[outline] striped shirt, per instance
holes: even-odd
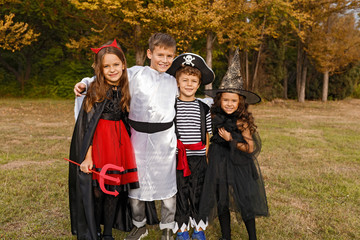
[[[195,99],[194,101],[182,101],[177,98],[176,120],[177,128],[180,136],[180,140],[185,144],[193,144],[197,143],[201,141],[201,130],[200,109],[199,100]],[[204,156],[206,153],[206,147],[205,149],[192,151],[190,150],[186,150],[187,156]],[[212,133],[210,111],[206,115],[206,131],[210,134]]]

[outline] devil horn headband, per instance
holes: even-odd
[[[110,45],[106,45],[99,48],[91,48],[92,51],[96,54],[102,49],[108,47],[113,47],[117,48],[121,50],[118,46],[115,38],[114,40]]]

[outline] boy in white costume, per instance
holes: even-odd
[[[139,178],[140,188],[128,191],[132,210],[133,222],[135,226],[125,240],[140,239],[147,235],[145,209],[145,201],[161,200],[161,221],[159,225],[161,230],[163,230],[161,240],[173,239],[171,231],[175,225],[174,219],[176,208],[176,194],[177,190],[176,181],[176,149],[177,141],[173,123],[175,115],[175,110],[174,106],[178,91],[177,83],[174,77],[166,73],[171,65],[175,55],[176,47],[176,41],[170,36],[163,33],[154,33],[149,40],[149,48],[147,51],[147,56],[150,60],[150,66],[135,66],[128,69],[129,84],[131,99],[130,105],[129,120],[131,127],[131,140],[134,148]],[[85,78],[80,82],[75,85],[74,91],[78,96],[90,83],[93,78]]]

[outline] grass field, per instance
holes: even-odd
[[[270,217],[257,219],[258,239],[360,239],[360,100],[350,99],[326,103],[318,102],[308,102],[301,104],[294,101],[274,101],[251,107],[262,139],[263,147],[259,160],[266,186],[270,213]],[[75,239],[70,232],[67,186],[67,177],[68,163],[61,159],[67,157],[74,124],[73,100],[40,100],[0,99],[0,239]],[[232,218],[233,239],[247,239],[245,226]],[[218,239],[221,233],[216,221],[206,232],[209,240]],[[159,239],[161,234],[157,226],[150,228],[150,235],[147,239]],[[121,240],[127,234],[114,229],[114,237]]]

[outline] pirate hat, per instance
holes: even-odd
[[[205,94],[206,94],[214,98],[216,94],[219,93],[225,92],[236,93],[245,97],[245,102],[249,104],[255,104],[261,101],[261,98],[256,94],[250,91],[244,90],[243,85],[243,80],[241,74],[239,51],[239,49],[237,48],[231,64],[222,80],[222,81],[218,89],[212,90],[205,90]]]
[[[171,75],[176,76],[176,72],[180,67],[185,66],[189,66],[194,67],[200,70],[201,74],[201,84],[205,85],[211,83],[215,79],[215,75],[211,68],[209,67],[208,66],[202,57],[196,54],[192,53],[183,53],[178,56],[174,59],[172,64],[170,68],[166,72]]]

